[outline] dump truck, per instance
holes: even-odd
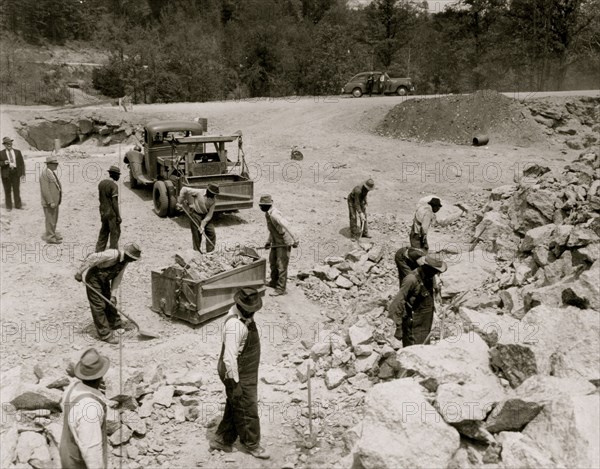
[[[229,212],[253,207],[254,185],[250,177],[243,149],[242,132],[238,131],[230,135],[206,135],[207,125],[206,119],[197,119],[193,121],[152,121],[145,126],[142,139],[134,148],[125,154],[124,162],[129,168],[130,188],[137,189],[151,186],[155,211],[160,217],[177,216],[180,212],[176,209],[178,195],[183,187],[206,188],[211,182],[219,185],[220,193],[216,199],[215,212]],[[228,144],[237,148],[237,160],[233,161],[228,158]]]

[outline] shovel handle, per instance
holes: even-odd
[[[127,315],[119,308],[115,305],[99,291],[95,288],[91,286],[86,282],[83,279],[83,284],[103,299],[106,303],[111,305],[112,306],[116,309],[118,313],[122,315],[132,323],[138,330],[139,332],[139,326],[136,321]]]
[[[214,243],[210,240],[206,234],[205,230],[202,230],[200,226],[198,224],[193,218],[186,208],[184,204],[181,204],[182,209],[186,214],[190,220],[196,227],[198,231],[205,234],[206,241],[214,248],[216,248],[215,247]]]

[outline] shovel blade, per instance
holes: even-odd
[[[256,260],[260,259],[260,256],[255,249],[245,246],[240,249],[239,254],[245,256],[252,258]]]

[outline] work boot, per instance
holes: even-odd
[[[280,296],[285,295],[285,291],[277,290],[276,290],[272,292],[271,291],[270,296]]]
[[[267,286],[271,288],[276,288],[277,286],[276,282],[272,282],[272,281],[268,283]]]
[[[209,442],[209,449],[210,451],[217,450],[222,451],[227,453],[231,453],[233,450],[232,445],[229,445],[218,439],[215,439]]]
[[[361,236],[364,238],[371,238],[373,237],[369,234],[367,233],[365,233]]]
[[[256,448],[252,449],[245,447],[246,450],[254,457],[260,459],[268,459],[271,457],[270,456],[264,447],[258,446]]]
[[[105,338],[101,339],[101,340],[110,344],[119,344],[119,340],[112,332],[110,335]]]

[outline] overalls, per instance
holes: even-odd
[[[113,329],[117,329],[121,327],[121,319],[115,308],[104,300],[89,288],[86,288],[86,291],[94,322],[100,339],[105,339],[110,336]],[[121,261],[110,267],[101,269],[96,266],[89,269],[85,280],[89,285],[97,290],[101,291],[102,295],[109,299],[111,298],[111,282],[126,266],[126,261]]]

